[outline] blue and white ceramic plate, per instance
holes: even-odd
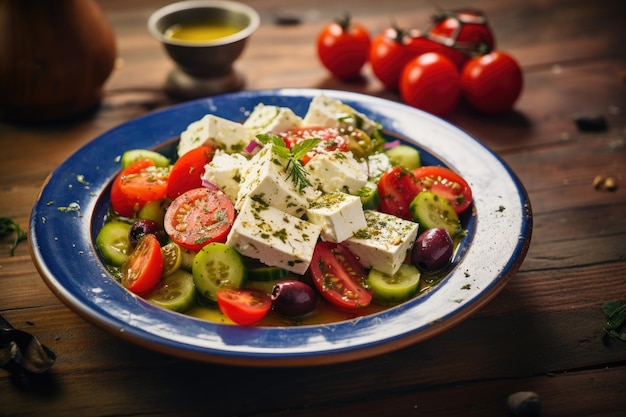
[[[289,107],[303,117],[311,99],[322,91],[313,89],[283,89],[266,91],[248,91],[196,100],[151,113],[126,123],[96,138],[72,155],[49,175],[33,208],[30,221],[31,254],[44,281],[59,298],[79,315],[115,335],[145,347],[184,358],[227,364],[254,366],[297,366],[334,363],[364,358],[392,351],[427,339],[461,322],[494,298],[518,269],[528,249],[532,226],[531,210],[526,192],[515,175],[500,158],[463,131],[440,119],[410,107],[383,99],[347,92],[323,91],[327,95],[343,101],[382,124],[385,130],[422,149],[425,164],[443,163],[464,177],[472,188],[474,199],[472,212],[465,220],[468,231],[455,256],[455,266],[433,290],[393,308],[371,315],[330,324],[293,327],[242,327],[215,323],[161,309],[128,292],[110,275],[96,252],[94,241],[106,215],[110,183],[119,170],[118,158],[126,149],[141,148],[159,149],[165,143],[172,143],[189,124],[209,113],[232,120],[243,121],[258,103]]]

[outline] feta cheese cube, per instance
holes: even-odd
[[[358,126],[369,135],[378,128],[378,124],[367,117],[350,106],[323,94],[321,94],[313,98],[310,104],[307,112],[303,119],[303,126],[323,126],[336,128],[347,125]]]
[[[388,156],[384,153],[377,153],[368,156],[364,162],[369,181],[377,183],[380,178],[385,171],[392,167],[391,161]]]
[[[307,212],[307,217],[309,221],[321,227],[321,236],[323,240],[337,243],[342,242],[350,237],[359,230],[366,227],[366,222],[360,198],[355,196],[339,192],[325,194],[311,203]]]
[[[202,179],[207,181],[219,187],[228,197],[233,204],[236,202],[240,186],[241,173],[245,168],[249,162],[242,154],[229,154],[221,150],[217,150],[214,155],[213,159],[209,163],[205,165]]]
[[[401,219],[395,216],[371,210],[364,211],[367,224],[366,228],[360,230],[354,235],[343,243],[347,247],[358,257],[362,265],[366,268],[372,268],[389,275],[395,274],[401,266],[416,240],[418,229],[417,223]]]
[[[295,184],[289,176],[290,167],[287,166],[289,161],[277,155],[273,150],[274,144],[268,143],[257,154],[252,157],[247,165],[241,173],[241,179],[239,191],[235,204],[236,210],[241,210],[243,204],[248,197],[265,203],[293,216],[300,217],[304,215],[309,204],[305,194],[300,192]]]
[[[311,223],[283,212],[275,208],[246,197],[226,240],[226,244],[238,250],[242,255],[259,260],[267,265],[280,267],[298,274],[304,274],[308,268],[312,258],[313,252],[321,231],[320,227]]]
[[[229,153],[241,152],[249,142],[251,140],[251,136],[247,129],[240,123],[234,122],[214,115],[208,114],[201,119],[190,124],[185,131],[181,132],[178,151],[178,155],[181,156],[190,150],[203,145],[212,145]]]
[[[280,133],[302,125],[302,119],[294,113],[290,108],[267,105],[261,103],[256,106],[243,124],[254,136],[261,133]]]
[[[310,174],[310,180],[311,184],[325,192],[329,193],[339,191],[351,194],[356,194],[361,187],[366,183],[368,178],[360,163],[353,157],[351,152],[336,151],[328,153],[319,153],[313,156],[305,166],[306,171]]]

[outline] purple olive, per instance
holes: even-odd
[[[317,303],[317,294],[313,288],[303,282],[296,280],[284,280],[276,283],[273,288],[271,295],[274,308],[279,314],[289,317],[298,317],[305,316],[311,313],[315,310]]]
[[[425,273],[434,272],[443,268],[450,262],[453,252],[453,241],[448,231],[443,228],[433,228],[425,231],[419,236],[414,245],[412,251],[412,263],[421,271]]]
[[[163,231],[162,227],[154,221],[146,219],[142,219],[135,222],[131,227],[129,234],[129,240],[133,248],[137,244],[141,237],[147,234],[153,234],[162,242]]]

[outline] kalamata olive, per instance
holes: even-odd
[[[134,248],[141,237],[147,234],[153,234],[162,242],[163,230],[159,224],[152,220],[142,219],[135,222],[131,227],[129,234],[129,241]]]
[[[419,236],[414,245],[412,251],[412,263],[423,272],[433,272],[441,269],[449,263],[453,253],[453,242],[451,237],[447,230],[443,228],[432,228],[425,231]]]
[[[315,310],[317,302],[317,294],[313,288],[303,282],[296,280],[284,280],[276,283],[273,288],[271,295],[274,308],[279,314],[290,317],[296,317],[305,316],[311,313]]]

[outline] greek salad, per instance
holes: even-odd
[[[110,272],[125,288],[157,306],[208,320],[240,325],[283,325],[332,322],[370,314],[404,302],[437,283],[449,268],[456,246],[466,233],[458,216],[471,208],[472,192],[464,178],[444,166],[423,166],[419,150],[398,140],[388,140],[380,124],[346,104],[322,94],[313,98],[305,115],[300,117],[288,108],[259,103],[242,123],[209,114],[191,123],[181,135],[173,156],[150,149],[129,149],[120,156],[121,169],[110,185],[110,212],[96,239],[96,249]]]

